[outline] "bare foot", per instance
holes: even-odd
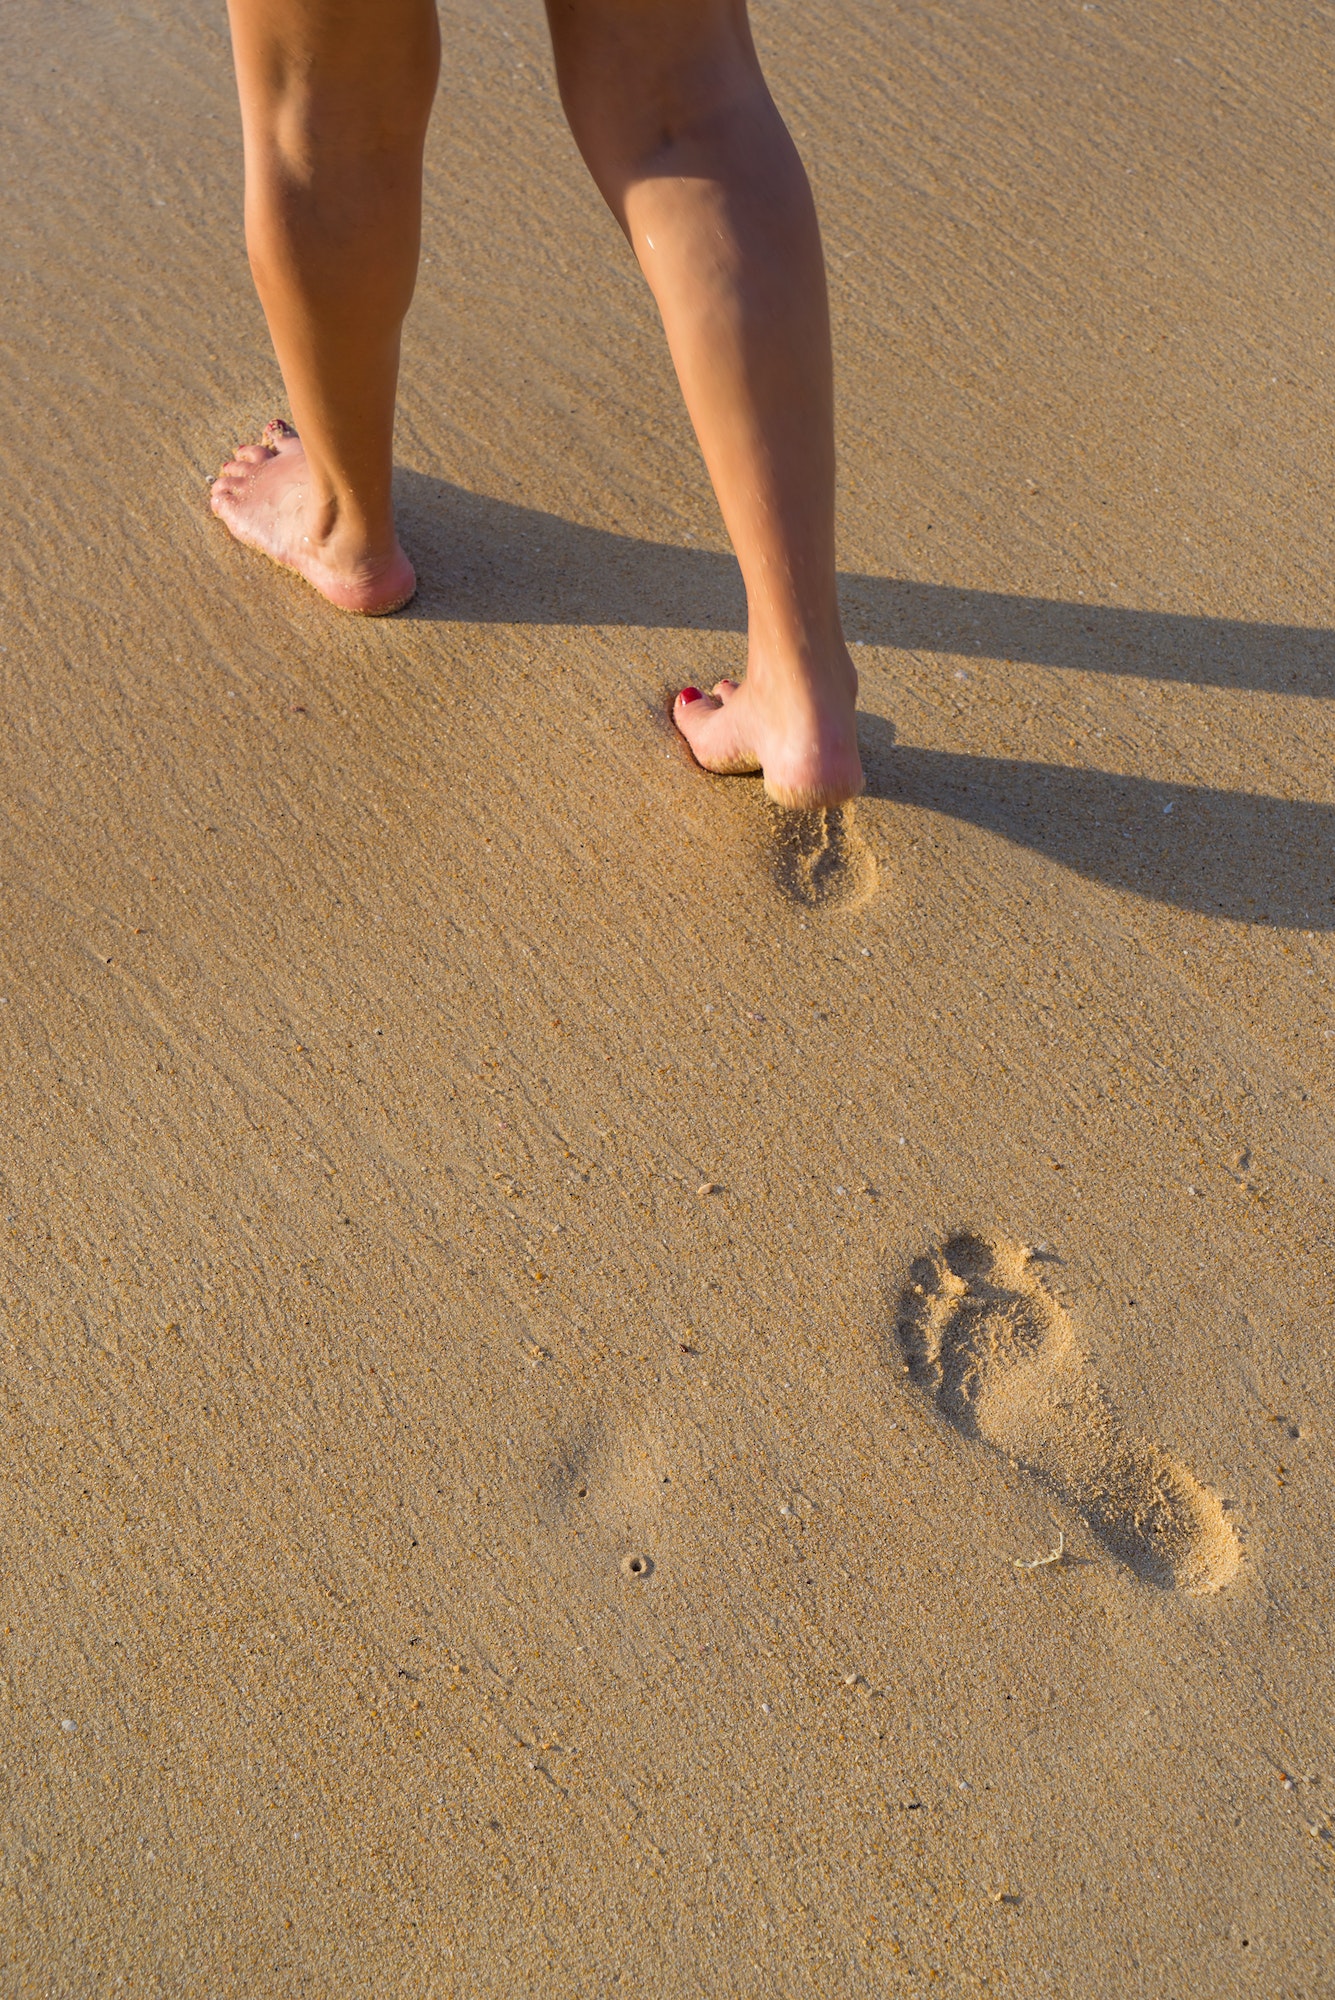
[[[237,539],[300,574],[336,607],[362,615],[386,615],[404,606],[416,591],[416,574],[390,528],[386,548],[368,547],[365,533],[338,519],[336,508],[316,495],[302,444],[291,426],[278,418],[266,427],[260,443],[240,447],[211,486],[211,508]]]
[[[763,771],[765,793],[783,808],[802,810],[839,805],[862,792],[864,781],[856,739],[855,713],[858,678],[845,650],[836,670],[827,676],[780,676],[752,665],[744,681],[721,680],[708,697],[692,687],[682,690],[674,703],[673,718],[701,767],[719,774]]]

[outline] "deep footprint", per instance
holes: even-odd
[[[1127,1435],[1076,1345],[1069,1317],[1044,1286],[1032,1252],[1021,1246],[961,1233],[913,1266],[895,1318],[897,1343],[913,1378],[928,1390],[938,1410],[966,1437],[977,1438],[1037,1476],[1053,1494],[1073,1505],[1109,1552],[1149,1584],[1194,1594],[1215,1592],[1233,1580],[1239,1564],[1238,1538],[1217,1497],[1166,1452]]]
[[[774,823],[774,874],[780,890],[790,900],[803,907],[855,906],[868,900],[876,888],[879,872],[877,861],[857,826],[855,806],[851,805],[800,812],[772,808]]]

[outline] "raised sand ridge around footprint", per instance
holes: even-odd
[[[1077,1510],[1106,1548],[1144,1581],[1200,1595],[1220,1589],[1234,1577],[1239,1561],[1238,1540],[1218,1498],[1167,1452],[1133,1437],[1121,1426],[1099,1381],[1078,1349],[1068,1314],[1045,1286],[1033,1252],[1020,1245],[960,1233],[913,1266],[896,1315],[896,1339],[909,1371],[955,1428],[1021,1465]]]

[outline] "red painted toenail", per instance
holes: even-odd
[[[701,691],[691,685],[682,689],[678,698],[682,703],[689,703],[703,699]]]

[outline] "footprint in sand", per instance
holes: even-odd
[[[1238,1538],[1218,1498],[1167,1452],[1127,1434],[1078,1348],[1068,1315],[1044,1286],[1033,1252],[1021,1246],[960,1233],[914,1265],[896,1313],[896,1342],[913,1378],[927,1389],[940,1412],[966,1437],[977,1438],[1037,1476],[1051,1492],[1075,1508],[1105,1547],[1140,1578],[1159,1587],[1206,1595],[1230,1583],[1239,1565]]]
[[[625,1574],[638,1579],[652,1574],[656,1563],[646,1547],[657,1539],[674,1492],[673,1458],[665,1438],[647,1421],[618,1426],[592,1416],[562,1439],[547,1463],[538,1470],[537,1495],[541,1515],[553,1526],[587,1525],[627,1548],[621,1564]]]
[[[771,808],[773,820],[773,870],[778,887],[789,900],[806,908],[854,907],[868,901],[877,886],[879,868],[875,857],[857,826],[855,804],[801,812]]]

